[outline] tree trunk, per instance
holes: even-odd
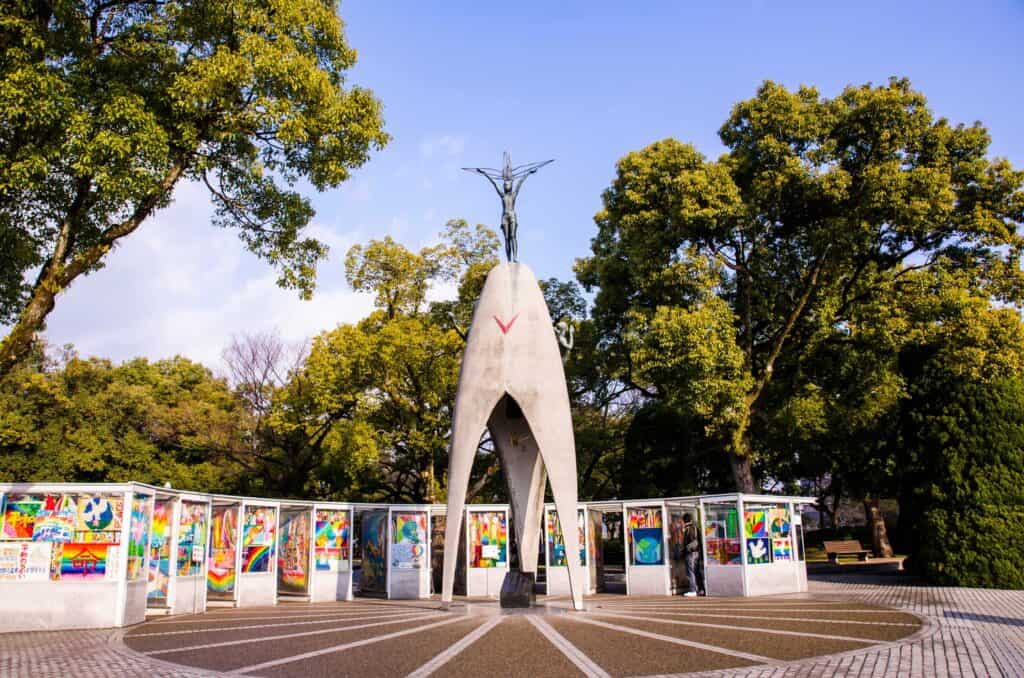
[[[889,541],[883,515],[879,507],[880,501],[878,496],[867,497],[863,500],[867,522],[872,534],[872,549],[875,557],[893,557],[893,550]]]
[[[36,332],[42,328],[46,317],[54,309],[57,285],[48,274],[42,283],[38,285],[25,309],[8,335],[0,343],[0,377],[6,376],[31,350],[36,337]]]
[[[733,451],[728,451],[728,456],[734,479],[737,491],[743,493],[758,493],[757,485],[755,481],[749,454],[740,455]]]

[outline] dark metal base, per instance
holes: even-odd
[[[500,594],[500,608],[531,608],[536,602],[535,590],[535,573],[522,571],[512,569],[505,575]]]

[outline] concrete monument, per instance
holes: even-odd
[[[517,249],[506,241],[515,235],[515,216],[503,198],[503,232],[507,215],[512,229],[505,233],[508,262],[496,266],[489,274],[479,298],[467,336],[455,403],[448,477],[447,527],[445,541],[442,601],[451,602],[460,534],[465,500],[473,460],[485,426],[489,429],[507,479],[520,571],[510,572],[502,589],[518,590],[510,597],[523,604],[523,587],[528,583],[530,597],[536,573],[546,480],[550,480],[551,488],[566,544],[576,544],[577,478],[574,437],[560,345],[570,346],[562,327],[558,338],[537,279],[527,266],[513,261]],[[578,548],[566,548],[571,595],[575,609],[582,609],[583,582],[580,577]],[[515,175],[506,155],[506,195],[510,186],[516,194],[527,173],[512,187]],[[531,174],[545,163],[528,164]]]

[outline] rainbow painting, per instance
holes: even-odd
[[[271,546],[248,546],[243,550],[242,565],[241,572],[246,573],[256,573],[269,571],[271,559]]]
[[[233,591],[234,587],[235,576],[233,567],[230,569],[215,569],[211,567],[208,571],[207,581],[209,590],[220,593],[229,593]]]
[[[788,538],[776,538],[772,540],[773,552],[773,559],[776,561],[788,561],[792,560],[792,541]]]
[[[747,538],[760,538],[768,536],[767,531],[766,511],[762,509],[744,510],[744,517],[745,533]]]
[[[13,540],[28,540],[32,539],[38,512],[42,511],[43,501],[30,499],[18,500],[5,499],[3,517],[3,530],[2,535],[4,539]]]
[[[662,528],[662,512],[660,508],[631,508],[629,511],[629,529],[646,528]]]
[[[108,544],[89,543],[85,544],[75,544],[69,543],[63,545],[60,570],[60,580],[101,580],[106,577],[108,557],[116,556],[116,548]]]
[[[469,527],[470,567],[505,567],[507,560],[507,520],[505,512],[490,512],[468,511],[468,517]]]
[[[77,515],[77,508],[72,495],[50,495],[45,498],[42,508],[37,514],[32,536],[33,541],[66,543],[73,540],[75,522]]]

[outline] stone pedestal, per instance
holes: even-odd
[[[500,593],[500,607],[505,608],[531,608],[535,601],[535,574],[511,569],[505,576]]]

